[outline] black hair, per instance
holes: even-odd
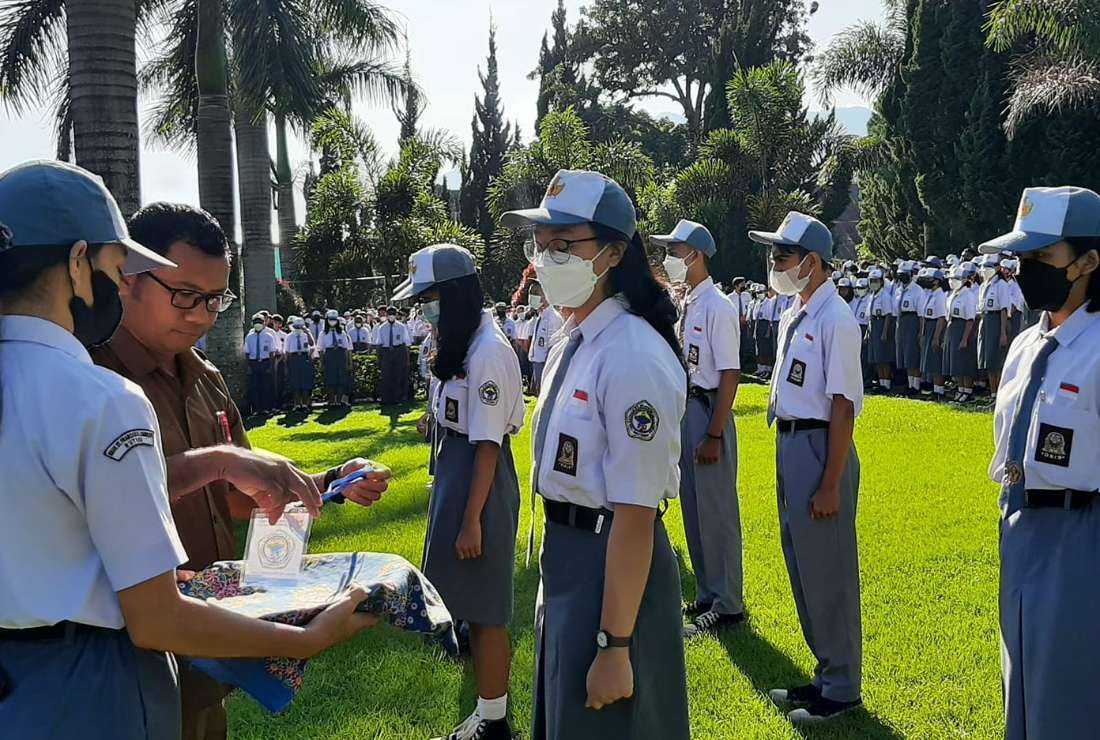
[[[1086,237],[1065,237],[1064,241],[1072,248],[1075,258],[1079,258],[1092,250],[1097,250],[1100,254],[1100,236],[1090,236]],[[1100,312],[1100,268],[1089,275],[1089,281],[1086,291],[1086,299],[1087,303],[1086,312],[1091,313]]]
[[[683,366],[682,350],[675,328],[678,316],[670,294],[665,285],[655,275],[649,262],[641,235],[637,231],[631,239],[618,231],[598,224],[593,224],[594,231],[602,246],[617,242],[624,243],[626,247],[619,264],[611,269],[608,276],[612,294],[621,294],[625,300],[628,312],[643,318],[658,332],[670,347]]]
[[[435,284],[439,294],[440,310],[437,334],[436,355],[431,367],[432,373],[440,380],[445,382],[462,373],[471,340],[480,323],[484,298],[483,291],[478,276],[473,274]]]
[[[197,248],[206,255],[233,259],[226,233],[216,219],[204,210],[184,204],[161,202],[156,202],[146,206],[133,214],[127,223],[131,238],[162,256],[166,255],[173,243],[183,242]]]

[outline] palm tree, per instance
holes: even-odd
[[[59,152],[67,158],[73,152],[79,165],[101,176],[127,216],[140,206],[139,133],[136,98],[137,90],[135,37],[138,20],[158,0],[12,0],[0,6],[0,95],[9,109],[19,113],[51,94],[56,100]]]
[[[823,102],[830,102],[833,91],[846,86],[870,98],[878,98],[900,73],[904,60],[907,22],[905,4],[900,0],[886,0],[886,23],[880,24],[865,21],[854,24],[837,34],[821,54],[814,60],[811,77]]]
[[[1051,113],[1064,109],[1089,109],[1100,103],[1100,21],[1095,0],[1001,0],[990,12],[988,27],[988,44],[1000,52],[1023,48],[1028,50],[1015,63],[1013,92],[1009,101],[1005,125],[1010,137],[1026,119],[1041,113]]]

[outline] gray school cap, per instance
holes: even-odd
[[[750,231],[749,235],[752,240],[759,243],[773,246],[788,247],[798,246],[808,251],[818,253],[825,262],[831,261],[833,253],[833,239],[831,233],[824,223],[811,216],[797,212],[790,211],[776,232]]]
[[[503,226],[515,228],[527,225],[548,225],[565,226],[586,223],[599,224],[615,230],[632,239],[636,231],[636,211],[627,193],[617,182],[597,172],[576,170],[559,170],[551,181],[538,208],[511,211],[504,213],[500,220]]]
[[[405,300],[421,293],[442,282],[476,274],[477,268],[472,254],[463,247],[452,244],[438,244],[420,249],[409,258],[409,277],[398,287],[391,300],[396,301]]]
[[[717,246],[712,235],[704,225],[689,220],[681,219],[670,234],[650,236],[650,241],[665,248],[674,243],[684,243],[708,257],[713,257],[717,251]]]
[[[1068,237],[1091,237],[1100,236],[1100,195],[1090,189],[1066,186],[1028,188],[1023,193],[1017,215],[1014,230],[980,245],[979,251],[984,254],[993,254],[1003,251],[1010,251],[1017,254],[1032,252],[1052,245]]]

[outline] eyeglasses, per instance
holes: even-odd
[[[538,253],[546,253],[549,259],[556,264],[566,264],[572,255],[573,245],[580,243],[592,241],[598,241],[598,237],[590,237],[572,240],[558,239],[551,239],[544,245],[539,243],[533,235],[524,243],[525,255],[529,261],[533,261]]]
[[[208,312],[220,314],[229,308],[238,297],[230,291],[219,293],[206,293],[185,289],[174,288],[166,284],[151,273],[144,273],[171,294],[171,305],[182,310],[191,310],[197,307],[200,303],[204,303]]]

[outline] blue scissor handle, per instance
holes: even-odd
[[[343,504],[345,500],[342,491],[354,483],[367,477],[368,474],[374,471],[367,469],[363,469],[332,482],[322,498],[323,503],[331,503]]]

